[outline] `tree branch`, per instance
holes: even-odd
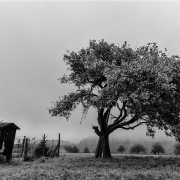
[[[95,133],[99,136],[101,136],[102,135],[100,131],[99,130],[98,126],[93,126],[92,124],[92,129],[94,129]]]
[[[114,119],[119,118],[110,113],[111,116],[113,116],[112,119],[113,119],[116,118]]]
[[[93,87],[91,87],[91,89],[89,93],[87,91],[78,89],[77,91],[81,92],[84,91],[86,92],[86,95],[98,96],[98,95],[91,93],[93,89]]]
[[[121,113],[123,108],[120,108],[118,102],[117,103],[117,108],[118,108]],[[123,104],[124,106],[124,103]]]
[[[139,119],[139,115],[136,115],[128,121],[126,122],[124,122],[119,125],[123,126],[126,126],[133,123]]]
[[[98,95],[94,94],[87,94],[89,95],[98,97]]]
[[[124,122],[120,124],[119,123],[114,125],[112,123],[112,126],[109,126],[108,133],[109,135],[111,133],[118,128],[121,128],[130,124],[133,124],[137,119],[138,121],[139,117],[140,116],[136,115],[132,118],[130,118],[132,119],[126,122]]]
[[[133,129],[134,129],[134,128],[146,123],[147,122],[141,122],[136,125],[132,127],[118,127],[126,130]]]
[[[122,122],[127,116],[127,110],[125,108],[127,101],[127,100],[123,102],[123,105],[121,109],[117,103],[117,106],[120,111],[120,114],[119,115],[113,123],[114,124],[109,125],[109,128],[113,127]],[[124,111],[124,116],[123,114]]]
[[[109,107],[106,111],[103,116],[103,119],[105,119],[106,125],[107,126],[110,113],[111,107]]]

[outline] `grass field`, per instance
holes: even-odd
[[[11,163],[0,164],[0,180],[4,180],[6,179],[13,180],[17,179],[18,180],[43,180],[47,179],[49,180],[54,179],[71,180],[100,180],[98,179],[107,180],[170,180],[180,180],[180,157],[156,156],[119,155],[114,155],[112,159],[105,159],[101,158],[97,159],[93,158],[93,154],[83,154],[79,153],[77,154],[62,154],[59,158],[45,159],[45,163],[42,158],[41,158],[32,162],[23,162],[22,159],[13,159]]]

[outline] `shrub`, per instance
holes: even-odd
[[[174,145],[174,151],[175,155],[179,155],[180,153],[180,143],[178,143]]]
[[[117,150],[119,152],[121,152],[121,154],[126,150],[124,146],[122,145],[121,144]]]
[[[65,149],[65,150],[70,153],[78,153],[79,151],[79,149],[75,146],[73,147],[67,146],[63,148]]]
[[[135,153],[139,154],[139,152],[144,152],[145,154],[146,150],[145,148],[142,144],[136,143],[138,144],[134,144],[130,149],[130,153]]]
[[[25,163],[26,162],[34,161],[32,157],[30,156],[25,156],[24,159]]]
[[[85,147],[84,149],[84,153],[90,153],[90,152],[88,148],[89,147]]]
[[[159,153],[165,153],[165,151],[162,145],[158,142],[157,142],[153,144],[152,147],[152,151],[150,151],[154,154],[158,154],[159,156]]]

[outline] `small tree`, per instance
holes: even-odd
[[[180,143],[176,143],[174,146],[174,151],[175,155],[179,155],[180,153]]]
[[[152,147],[152,151],[150,151],[154,154],[158,154],[159,156],[159,153],[165,153],[165,151],[162,145],[160,144],[162,143],[157,142],[153,144]]]
[[[126,150],[124,146],[122,145],[121,144],[117,150],[119,152],[121,152],[121,154]]]
[[[146,150],[145,148],[142,144],[136,143],[138,144],[134,144],[130,149],[130,153],[135,153],[139,154],[139,152],[144,152],[145,154]]]
[[[73,149],[73,153],[79,153],[79,149],[75,146],[71,149]]]
[[[85,147],[84,149],[84,153],[90,153],[90,152],[88,148],[89,147]]]
[[[44,155],[45,156],[47,156],[49,149],[50,148],[46,145],[47,141],[45,135],[41,141],[40,141],[39,145],[35,148],[34,155],[38,158]]]

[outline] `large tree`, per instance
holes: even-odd
[[[84,111],[82,112],[84,119],[90,107],[97,109],[97,121],[99,126],[93,126],[94,131],[99,137],[98,144],[96,150],[95,157],[111,157],[111,154],[109,144],[109,135],[117,129],[123,129],[128,130],[133,129],[145,123],[147,127],[147,135],[154,136],[156,127],[163,130],[168,134],[169,127],[179,124],[179,92],[175,83],[176,78],[180,71],[179,66],[180,62],[177,56],[168,56],[166,50],[164,52],[160,51],[155,43],[150,43],[145,46],[133,50],[126,42],[120,47],[113,44],[109,44],[103,40],[98,42],[91,40],[88,48],[82,48],[78,53],[68,51],[64,56],[64,60],[69,67],[68,69],[70,73],[60,78],[61,83],[66,83],[73,84],[77,87],[77,91],[70,93],[59,98],[49,110],[49,113],[53,116],[57,116],[64,117],[68,120],[73,110],[81,103]],[[115,108],[119,111],[118,115],[112,113]]]

